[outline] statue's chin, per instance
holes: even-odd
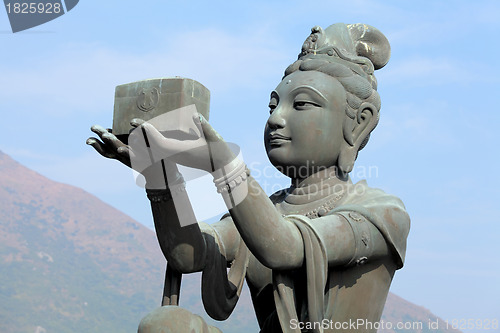
[[[277,149],[269,149],[268,148],[267,153],[268,158],[272,165],[276,167],[280,172],[284,173],[282,169],[285,169],[291,165],[290,161],[277,151]]]
[[[291,178],[299,178],[304,179],[320,171],[334,168],[338,169],[337,164],[337,159],[333,158],[329,159],[314,159],[309,156],[305,156],[298,154],[292,154],[292,150],[282,147],[267,149],[267,154],[270,162],[274,166],[284,175]]]
[[[293,177],[291,175],[287,174],[287,170],[291,170],[289,169],[293,167],[292,166],[284,161],[276,159],[271,155],[270,155],[268,151],[268,158],[272,165],[280,172],[286,176],[291,177]]]
[[[275,166],[277,170],[286,176],[292,178],[307,178],[311,173],[311,171],[306,164],[296,163],[292,161],[288,161],[272,159],[271,156],[268,155],[271,163]]]
[[[290,149],[288,149],[285,147],[266,147],[266,151],[269,159],[273,165],[286,165],[293,164],[294,162],[292,157],[293,153]]]

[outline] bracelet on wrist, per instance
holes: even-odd
[[[212,173],[214,177],[213,181],[217,189],[217,193],[229,192],[231,191],[245,181],[250,174],[250,172],[244,163],[240,159],[236,159],[224,167]]]
[[[169,189],[161,190],[152,190],[146,189],[147,197],[152,203],[169,202],[172,198],[172,194],[170,190]]]
[[[186,191],[184,182],[183,182],[181,183],[180,183],[169,186],[169,188],[160,190],[154,189],[146,189],[147,196],[150,201],[155,203],[166,202],[167,202],[173,199],[173,196],[175,196]]]

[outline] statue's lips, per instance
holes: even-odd
[[[270,146],[279,146],[283,144],[291,141],[291,138],[280,134],[275,133],[271,133],[269,137],[269,141],[268,141]]]

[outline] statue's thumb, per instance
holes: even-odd
[[[223,139],[218,133],[202,115],[200,115],[199,118],[201,124],[201,128],[205,136],[205,139],[210,142],[216,142],[223,141]]]

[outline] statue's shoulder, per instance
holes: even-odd
[[[346,194],[345,200],[343,200],[343,204],[348,205],[354,204],[357,205],[378,206],[382,207],[387,206],[392,206],[397,207],[405,211],[407,211],[401,199],[393,194],[388,193],[381,189],[368,186],[366,180],[361,180],[351,186],[348,190]]]

